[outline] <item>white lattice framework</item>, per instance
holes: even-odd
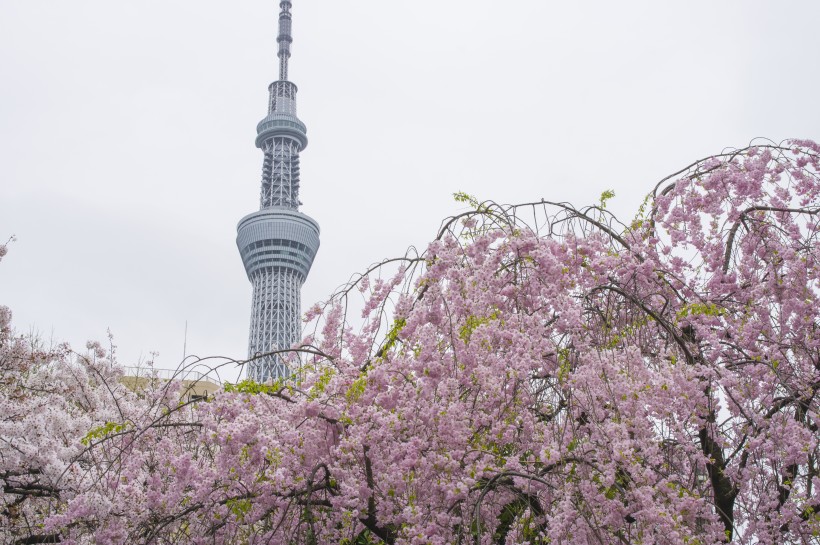
[[[299,340],[301,330],[300,325],[301,306],[300,301],[300,292],[303,280],[294,270],[278,270],[268,267],[255,272],[251,278],[253,289],[251,324],[249,339],[249,352],[251,356],[260,355],[249,369],[248,377],[261,383],[272,377],[289,377],[290,371],[281,358],[275,355],[262,355],[272,350],[285,349],[290,347]]]
[[[291,42],[291,1],[281,0],[280,7],[278,45],[279,79],[269,86],[268,115],[257,125],[256,145],[264,152],[259,212],[250,214],[241,220],[238,227],[237,242],[253,290],[249,344],[248,378],[261,382],[290,377],[292,373],[280,355],[270,353],[291,348],[300,338],[301,326],[300,292],[319,247],[319,228],[316,222],[299,211],[300,163],[299,154],[307,146],[306,127],[297,117],[296,104],[297,87],[287,79]]]
[[[300,204],[299,197],[299,154],[301,146],[298,142],[288,137],[276,137],[267,139],[263,144],[264,158],[260,207],[265,208],[273,206],[281,206],[293,209],[297,209]]]

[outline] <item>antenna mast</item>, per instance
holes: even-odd
[[[290,11],[292,4],[290,0],[281,0],[280,5],[281,10],[279,17],[279,33],[277,39],[279,46],[278,52],[279,62],[279,81],[287,81],[288,77],[288,61],[291,55],[290,51],[290,47],[293,40],[291,34],[291,15]]]

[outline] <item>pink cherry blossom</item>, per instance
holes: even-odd
[[[820,385],[820,251],[817,246],[820,205],[820,146],[810,141],[790,141],[781,145],[763,144],[699,160],[656,186],[634,219],[620,221],[600,205],[583,208],[543,201],[511,206],[483,203],[446,222],[424,253],[379,263],[314,311],[305,344],[289,354],[295,380],[271,384],[240,383],[202,402],[181,403],[179,386],[158,383],[136,394],[123,388],[109,350],[91,342],[84,356],[60,347],[45,350],[32,340],[13,336],[7,310],[0,311],[0,437],[1,527],[7,542],[121,543],[422,544],[559,543],[756,544],[815,543],[820,529],[819,395]]]

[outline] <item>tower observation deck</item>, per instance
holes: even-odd
[[[268,115],[257,125],[256,146],[263,151],[260,209],[242,218],[237,226],[237,245],[253,289],[249,341],[249,364],[246,377],[259,382],[288,377],[292,375],[281,357],[270,352],[289,348],[299,340],[301,331],[301,287],[308,275],[319,246],[319,226],[316,221],[299,211],[300,153],[307,145],[306,126],[297,118],[296,105],[297,86],[288,80],[288,65],[291,43],[291,0],[282,0],[280,4],[278,43],[279,79],[269,85]]]

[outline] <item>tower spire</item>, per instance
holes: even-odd
[[[293,40],[291,34],[292,20],[290,11],[292,4],[290,0],[282,0],[280,3],[279,30],[277,41],[279,46],[278,50],[279,66],[279,81],[287,81],[288,77],[288,61],[290,57],[290,46]]]

